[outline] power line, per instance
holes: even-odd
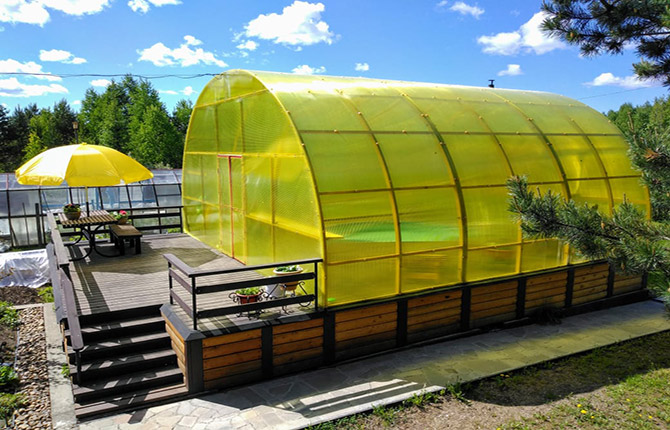
[[[95,73],[83,74],[63,74],[41,73],[17,72],[0,72],[0,75],[29,76],[42,77],[76,78],[82,77],[93,78],[114,78],[130,76],[131,77],[151,80],[168,78],[189,79],[194,79],[202,77],[211,77],[219,75],[220,73],[181,74],[142,75],[129,73],[119,74],[99,74]]]
[[[642,88],[637,88],[608,93],[577,98],[577,100],[583,100],[593,98],[601,97],[618,94],[625,93],[642,90],[646,89],[655,88],[653,87],[640,87]]]

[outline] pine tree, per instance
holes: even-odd
[[[528,188],[528,180],[524,177],[512,177],[507,182],[510,197],[509,210],[516,215],[525,237],[536,238],[557,238],[569,244],[581,255],[589,259],[606,259],[619,271],[632,274],[652,274],[663,289],[667,289],[670,284],[670,224],[648,221],[644,210],[626,201],[614,209],[612,217],[599,212],[597,205],[584,204],[580,205],[571,200],[565,200],[561,195],[549,191],[543,194],[538,190],[534,192]]]
[[[667,0],[545,0],[541,8],[550,15],[542,24],[545,30],[565,41],[579,46],[583,55],[592,56],[604,53],[619,54],[628,46],[634,46],[641,60],[633,66],[638,77],[660,79],[666,86],[670,86],[670,6]]]

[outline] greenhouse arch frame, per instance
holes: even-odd
[[[546,270],[580,262],[569,248],[555,240],[527,240],[507,209],[506,179],[514,175],[526,175],[531,185],[542,191],[552,190],[579,202],[595,203],[607,214],[625,198],[649,211],[649,196],[627,158],[627,145],[619,130],[598,112],[575,100],[549,93],[353,78],[297,75],[233,70],[214,77],[202,91],[194,108],[186,140],[183,168],[183,199],[186,232],[248,265],[320,257],[324,260],[318,300],[327,307],[418,292],[436,288]]]

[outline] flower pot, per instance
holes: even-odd
[[[80,218],[81,212],[82,211],[72,211],[68,212],[64,212],[65,217],[69,220],[76,220]]]
[[[255,303],[259,301],[260,294],[250,295],[237,294],[238,300],[239,298],[239,303],[242,304]]]
[[[294,291],[297,287],[299,285],[300,281],[294,281],[290,282],[287,282],[282,284],[285,291]],[[287,272],[277,271],[277,269],[273,269],[273,273],[278,276],[286,276],[298,274],[303,272],[303,271],[302,267],[300,270],[293,271],[291,272]]]
[[[119,225],[123,225],[127,223],[128,219],[128,217],[126,216],[124,217],[122,217],[116,220]]]

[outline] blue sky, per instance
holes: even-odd
[[[554,92],[577,99],[601,111],[618,108],[624,102],[640,104],[668,93],[659,83],[638,81],[633,75],[634,50],[619,56],[580,57],[577,47],[569,47],[539,32],[541,0],[482,0],[478,1],[412,0],[325,0],[319,1],[259,0],[0,0],[0,102],[11,110],[32,103],[44,108],[65,97],[77,111],[87,87],[102,91],[112,76],[69,77],[64,75],[122,75],[127,73],[145,76],[177,75],[181,76],[150,79],[169,111],[180,98],[195,99],[210,77],[191,77],[200,74],[214,74],[231,69],[242,69],[379,78],[475,86],[484,86],[493,78],[497,87]],[[51,74],[46,76],[16,75],[11,72]]]

